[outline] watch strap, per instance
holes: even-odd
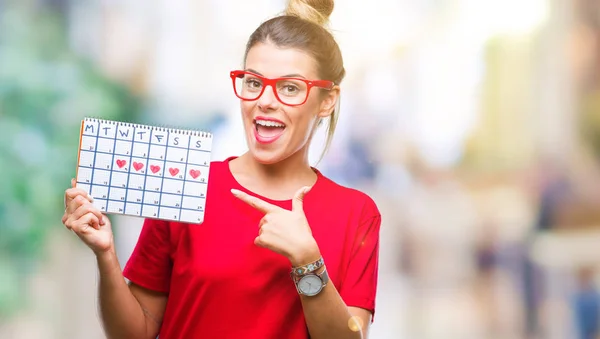
[[[323,270],[321,273],[317,274],[321,279],[323,283],[323,286],[326,286],[330,279],[329,278],[328,272],[325,266]]]
[[[302,266],[294,267],[292,269],[291,274],[295,275],[296,276],[302,276],[316,271],[321,268],[324,264],[323,256],[319,258],[319,259],[311,263]]]

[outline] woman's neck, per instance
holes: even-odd
[[[274,164],[264,164],[260,163],[248,152],[242,155],[240,159],[250,173],[258,179],[265,179],[274,182],[287,182],[295,180],[300,177],[312,176],[314,172],[311,168],[308,161],[308,157],[304,155],[302,151],[299,151],[286,159]]]
[[[317,181],[317,175],[309,165],[307,157],[300,151],[284,160],[275,164],[262,164],[256,161],[251,153],[247,152],[230,162],[230,170],[238,182],[247,189],[261,195],[270,197],[275,200],[282,200],[292,197],[296,190],[304,186],[311,186]]]

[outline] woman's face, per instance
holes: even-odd
[[[249,151],[259,163],[270,164],[282,161],[302,150],[306,157],[310,140],[320,118],[330,115],[334,108],[339,92],[337,87],[324,93],[320,89],[315,87],[310,90],[308,98],[305,103],[299,106],[287,106],[280,102],[275,95],[271,86],[267,86],[259,99],[252,101],[241,100],[241,110]],[[330,80],[318,78],[316,61],[309,55],[297,49],[282,49],[270,43],[259,43],[250,49],[247,55],[245,69],[267,78],[294,77],[304,78],[308,80]]]

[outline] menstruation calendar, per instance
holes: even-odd
[[[203,223],[204,217],[211,158],[212,135],[206,132],[175,129],[91,118],[82,120],[77,173],[77,187],[84,189],[93,197],[95,206],[102,212],[198,224]]]

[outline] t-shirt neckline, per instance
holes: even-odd
[[[239,183],[231,171],[229,162],[238,156],[232,156],[225,159],[224,162],[226,167],[226,171],[228,175],[236,187],[235,188],[246,193],[261,199],[261,200],[281,206],[282,205],[286,205],[291,203],[292,199],[279,200],[275,200],[261,195],[254,192],[248,189]],[[317,169],[311,166],[311,168],[317,176],[317,180],[313,185],[311,189],[306,195],[309,195],[316,190],[315,189],[319,187],[324,178],[321,172]]]

